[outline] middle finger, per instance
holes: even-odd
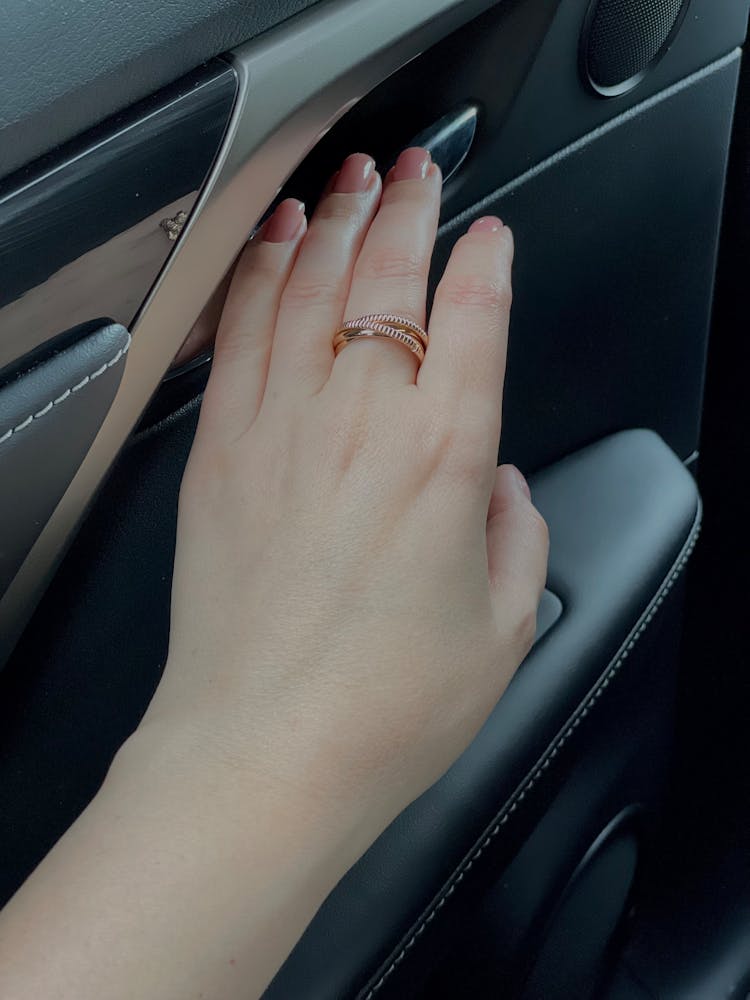
[[[372,158],[364,154],[353,154],[348,157],[324,194],[314,214],[281,299],[271,357],[267,392],[286,397],[295,386],[312,395],[320,390],[329,377],[333,358],[332,341],[341,319],[351,280],[353,265],[380,200],[381,183]]]

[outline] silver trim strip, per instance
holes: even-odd
[[[132,345],[118,394],[84,462],[0,604],[0,663],[7,656],[41,595],[85,509],[203,307],[241,247],[283,183],[324,133],[365,94],[425,49],[494,5],[493,0],[326,0],[233,53],[232,60],[240,81],[237,103],[220,156],[178,244],[134,324]]]

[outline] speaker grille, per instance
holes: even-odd
[[[586,66],[590,82],[602,91],[617,89],[638,78],[662,52],[670,39],[687,5],[687,0],[599,0],[590,19],[586,44]]]

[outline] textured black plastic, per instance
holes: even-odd
[[[433,282],[443,270],[453,244],[477,215],[496,214],[507,222],[515,233],[514,300],[510,339],[502,457],[530,472],[596,439],[623,428],[641,425],[656,430],[684,460],[698,447],[705,359],[725,172],[739,59],[734,59],[660,101],[623,116],[615,129],[599,130],[498,191],[442,227],[434,261]]]
[[[689,0],[599,0],[592,8],[585,40],[587,69],[590,81],[596,87],[606,89],[619,87],[640,76],[664,51],[686,9]]]
[[[0,63],[0,177],[175,80],[211,58],[268,29],[319,0],[158,0],[124,3],[119,0],[47,0],[31,4],[28,0],[4,0],[2,7],[2,59]]]

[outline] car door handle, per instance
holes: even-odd
[[[478,106],[474,104],[466,104],[442,117],[436,122],[416,135],[409,145],[423,148],[429,151],[433,160],[441,169],[444,183],[454,176],[466,160],[475,139],[478,119]]]

